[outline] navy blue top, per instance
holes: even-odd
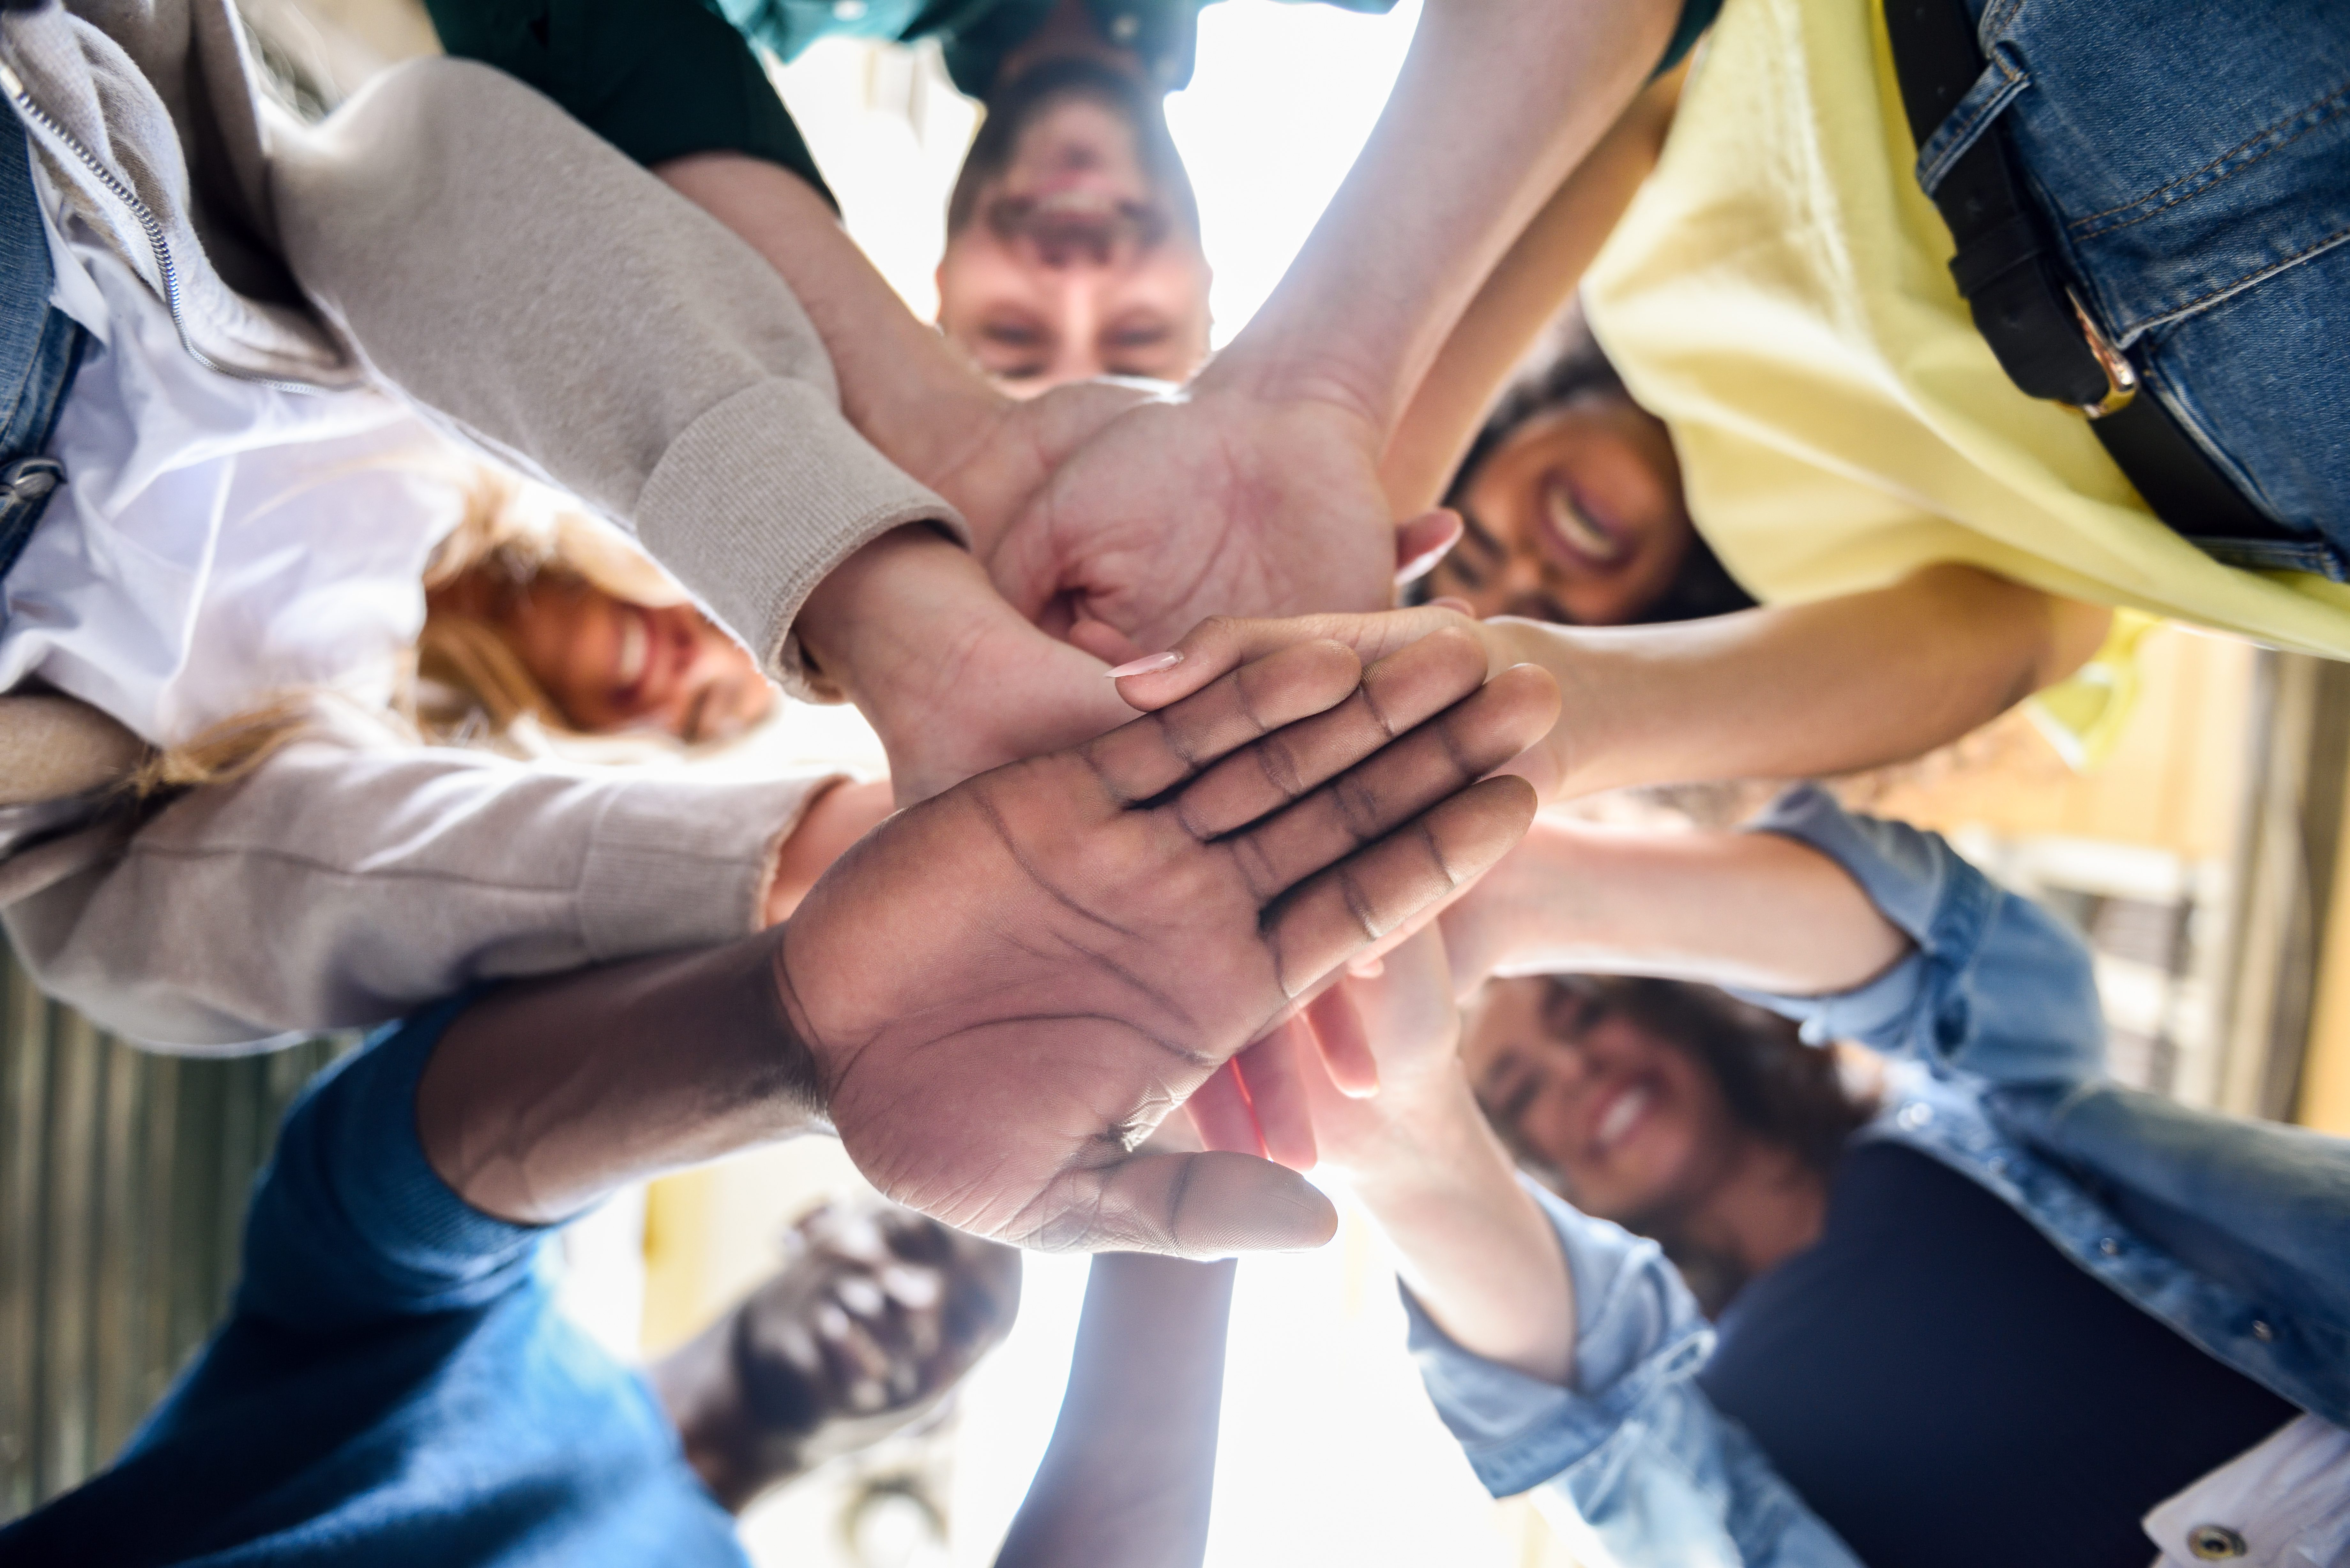
[[[1752,1281],[1721,1317],[1719,1347],[1696,1379],[1717,1408],[1742,1423],[1781,1473],[1864,1563],[1893,1568],[1972,1568],[1999,1561],[2061,1563],[2072,1568],[2145,1568],[2150,1551],[2139,1520],[2149,1508],[2260,1441],[2300,1413],[2286,1401],[2207,1354],[2076,1267],[2008,1204],[1925,1153],[1897,1143],[1859,1142],[1839,1165],[1820,1242]]]
[[[0,1532],[0,1564],[335,1564],[337,1568],[468,1568],[477,1564],[745,1565],[732,1521],[684,1462],[678,1435],[641,1380],[588,1341],[554,1310],[535,1261],[546,1231],[494,1220],[469,1208],[429,1168],[415,1131],[414,1092],[423,1064],[464,998],[394,1026],[321,1076],[286,1117],[272,1164],[259,1179],[247,1222],[244,1274],[227,1322],[106,1473]]]

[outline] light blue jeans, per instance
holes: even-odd
[[[1967,0],[1991,67],[1946,125],[2003,125],[2088,307],[2178,421],[2258,507],[2309,544],[2197,541],[2232,565],[2317,571],[2350,581],[2350,2],[2319,0]],[[1972,136],[1929,140],[1929,155],[1948,159]]]
[[[47,304],[54,274],[33,184],[25,129],[13,111],[0,110],[0,579],[5,579],[64,475],[58,466],[42,454],[80,360],[86,337],[83,327]]]

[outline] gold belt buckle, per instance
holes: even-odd
[[[2140,383],[2133,366],[2105,335],[2083,306],[2076,294],[2068,288],[2066,294],[2089,348],[2106,374],[2108,385],[2106,396],[2095,403],[2076,405],[2092,421],[2125,409],[2137,396]]]

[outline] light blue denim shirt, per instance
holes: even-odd
[[[1857,1137],[1897,1140],[1941,1161],[2007,1202],[2081,1267],[2211,1354],[2307,1411],[2350,1425],[2350,1140],[2197,1112],[2101,1078],[2105,1033],[2087,951],[2073,931],[2038,906],[1999,888],[1934,834],[1845,813],[1824,791],[1794,790],[1753,826],[1804,842],[1835,859],[1917,950],[1865,987],[1832,997],[1751,997],[1802,1022],[1809,1041],[1856,1040],[1896,1058],[1881,1112]],[[1571,1270],[1578,1320],[1574,1386],[1561,1388],[1473,1356],[1449,1341],[1407,1296],[1411,1346],[1435,1404],[1489,1490],[1504,1496],[1546,1483],[1559,1489],[1625,1564],[1857,1568],[1848,1547],[1803,1503],[1738,1424],[1716,1411],[1691,1378],[1712,1350],[1712,1332],[1660,1248],[1536,1189]]]

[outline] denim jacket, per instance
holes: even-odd
[[[2000,889],[1936,835],[1847,813],[1810,786],[1788,794],[1754,827],[1803,841],[1836,860],[1917,947],[1901,963],[1858,990],[1825,998],[1751,997],[1802,1022],[1809,1041],[1856,1040],[1897,1059],[1880,1113],[1858,1137],[1896,1140],[1939,1160],[2007,1202],[2079,1266],[2204,1349],[2304,1410],[2350,1425],[2350,1142],[2288,1127],[2221,1118],[2103,1080],[2104,1028],[2086,949],[2038,905]],[[1627,1564],[1745,1564],[1752,1568],[1857,1568],[1849,1548],[1811,1511],[1738,1425],[1714,1409],[1691,1378],[1712,1350],[1712,1332],[1659,1247],[1535,1189],[1556,1231],[1575,1283],[1578,1345],[1572,1389],[1550,1385],[1476,1357],[1451,1343],[1407,1296],[1413,1351],[1435,1404],[1489,1490],[1504,1496],[1549,1482]]]

